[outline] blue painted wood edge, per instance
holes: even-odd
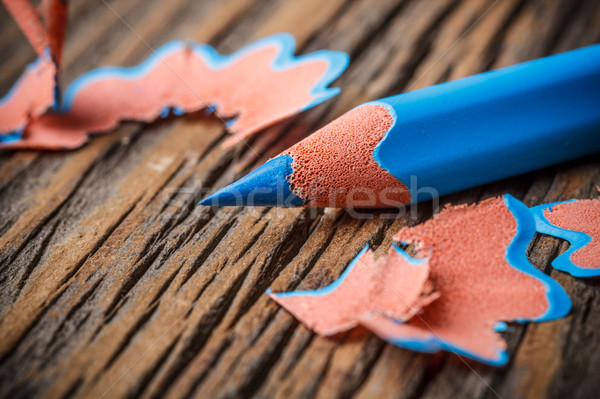
[[[536,231],[536,223],[529,209],[523,203],[507,193],[503,198],[507,207],[514,217],[517,224],[517,230],[513,239],[507,248],[505,258],[510,265],[520,271],[540,281],[545,286],[548,309],[541,316],[534,318],[522,318],[513,321],[520,323],[534,321],[538,322],[558,319],[567,315],[571,309],[571,301],[565,290],[552,278],[536,268],[530,263],[527,257],[527,248]],[[464,348],[444,340],[434,333],[422,338],[409,338],[389,339],[390,343],[413,350],[428,353],[444,350],[462,356],[468,357],[484,363],[496,366],[504,365],[508,360],[508,355],[506,351],[498,349],[495,357],[483,357]],[[302,296],[302,295],[317,296],[330,294],[341,285],[359,259],[367,251],[368,245],[357,255],[344,272],[337,280],[328,286],[318,290],[296,291],[274,294],[279,297]],[[398,253],[415,265],[421,264],[424,260],[412,258],[401,249],[394,247]],[[504,331],[507,327],[506,322],[500,321],[494,327],[495,331]],[[268,295],[273,293],[267,290]]]
[[[367,103],[386,107],[395,121],[373,152],[373,156],[380,166],[409,187],[414,202],[430,198],[417,198],[421,187],[430,187],[443,195],[537,169],[600,151],[600,44],[492,71]],[[417,177],[417,185],[409,184],[413,175]]]
[[[60,110],[64,112],[68,111],[72,105],[74,99],[83,88],[97,81],[108,78],[118,78],[132,80],[139,79],[148,73],[166,57],[174,53],[188,48],[205,61],[209,67],[215,70],[222,69],[236,62],[245,56],[262,48],[270,46],[277,46],[278,52],[270,64],[271,68],[276,71],[285,70],[304,63],[319,60],[327,63],[327,70],[317,83],[311,88],[310,95],[315,97],[298,112],[318,104],[339,93],[340,89],[326,87],[334,80],[348,67],[349,57],[346,53],[326,50],[320,50],[303,56],[294,56],[295,40],[292,35],[285,33],[280,33],[258,40],[247,46],[229,55],[221,55],[212,47],[208,45],[181,41],[172,41],[155,50],[146,60],[137,66],[129,67],[104,67],[85,73],[75,80],[65,91],[64,100]],[[210,106],[215,104],[206,104]]]
[[[536,228],[539,232],[567,240],[571,246],[563,253],[558,256],[553,260],[552,265],[555,269],[566,272],[575,277],[593,277],[600,276],[600,267],[596,269],[584,268],[579,267],[571,261],[571,256],[578,250],[582,248],[589,243],[593,239],[589,235],[583,232],[561,228],[552,224],[544,215],[544,211],[548,209],[551,211],[553,207],[559,204],[576,201],[575,199],[570,200],[540,205],[530,208],[530,210],[536,222]]]

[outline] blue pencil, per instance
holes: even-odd
[[[202,201],[202,205],[217,205],[375,207],[392,207],[428,199],[534,170],[600,151],[600,44],[536,60],[364,104],[350,111],[244,177]]]

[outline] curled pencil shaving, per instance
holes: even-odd
[[[49,41],[48,34],[36,9],[30,0],[1,0],[38,55],[42,57],[49,46]]]
[[[60,65],[60,61],[62,57],[62,50],[66,32],[68,9],[68,0],[42,0],[38,11],[30,0],[1,0],[34,49],[39,56],[43,57],[46,50],[49,47],[55,62]]]
[[[526,206],[511,196],[507,195],[469,206],[447,207],[430,221],[414,227],[403,229],[394,236],[395,240],[407,243],[419,243],[417,256],[430,256],[432,283],[440,293],[440,298],[425,309],[422,315],[403,324],[393,324],[379,318],[366,326],[389,341],[421,351],[450,350],[490,364],[501,365],[507,361],[506,343],[494,329],[505,321],[547,320],[564,316],[570,310],[570,300],[562,288],[554,281],[531,265],[527,259],[526,248],[535,232],[535,224]]]
[[[56,101],[56,87],[57,77],[65,34],[67,15],[67,0],[42,0],[39,13],[29,0],[3,0],[4,5],[11,14],[40,58],[29,65],[19,79],[10,90],[7,95],[0,99],[0,146],[12,142],[20,140],[23,130],[29,121],[33,120],[46,112]],[[46,23],[47,29],[40,18],[40,13]]]
[[[373,252],[366,247],[353,261],[339,279],[328,287],[312,291],[300,291],[276,294],[269,291],[269,296],[310,328],[321,335],[332,335],[353,328],[374,316],[381,316],[396,322],[408,320],[439,297],[428,280],[429,274],[429,265],[426,260],[416,261],[397,248],[391,248],[388,254],[375,259]]]
[[[406,243],[415,243],[417,250],[416,258],[401,257],[402,252],[397,249],[389,254],[387,259],[374,261],[370,254],[361,254],[335,283],[321,290],[301,292],[270,294],[272,298],[312,329],[321,334],[328,335],[361,324],[391,343],[415,350],[429,352],[446,350],[494,365],[503,365],[507,360],[506,343],[498,333],[505,325],[504,321],[541,321],[562,317],[570,311],[570,301],[565,291],[556,282],[529,263],[526,252],[528,245],[535,233],[535,223],[528,208],[510,195],[487,200],[477,205],[447,207],[430,221],[414,227],[402,229],[393,239]],[[405,294],[403,301],[383,290],[393,286],[393,291]],[[371,266],[365,269],[357,268],[362,263]],[[418,315],[406,309],[420,309]],[[435,288],[435,294],[422,296],[430,291]],[[380,273],[381,279],[373,278]]]
[[[25,71],[6,96],[0,99],[0,133],[8,133],[21,130],[26,126],[27,122],[36,118],[45,113],[47,109],[53,105],[54,101],[55,75],[56,70],[55,65],[46,55],[28,66]],[[3,143],[3,136],[0,134],[0,143]]]
[[[42,0],[40,7],[40,12],[46,24],[46,28],[48,36],[48,40],[55,62],[60,66],[62,59],[63,46],[65,41],[68,16],[68,0]]]
[[[566,239],[571,245],[567,251],[557,257],[552,263],[555,268],[569,273],[577,277],[591,277],[600,275],[600,199],[586,200],[573,200],[557,203],[540,205],[531,209],[536,221],[538,231],[561,238]]]
[[[8,143],[0,148],[72,149],[81,146],[87,139],[88,134],[105,132],[115,127],[123,120],[150,122],[171,112],[178,115],[204,109],[215,110],[220,119],[231,119],[227,124],[228,130],[235,134],[224,143],[230,146],[265,127],[304,109],[311,107],[336,94],[339,90],[326,86],[345,69],[348,60],[344,53],[321,51],[298,57],[293,57],[294,41],[290,35],[280,34],[260,40],[229,56],[222,56],[209,46],[178,42],[168,43],[142,64],[131,68],[101,68],[81,76],[67,89],[60,113],[49,113],[31,122],[24,130],[22,139]]]

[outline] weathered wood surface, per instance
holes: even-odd
[[[225,152],[218,144],[226,137],[219,120],[171,120],[152,125],[124,124],[111,134],[96,138],[82,150],[64,153],[10,152],[0,154],[0,396],[5,397],[238,397],[384,397],[407,398],[456,397],[596,397],[600,389],[600,315],[597,281],[576,279],[551,269],[550,262],[567,245],[549,237],[537,237],[531,247],[531,262],[557,279],[573,297],[573,314],[557,322],[511,326],[506,334],[512,358],[506,367],[492,368],[445,354],[419,354],[389,345],[361,330],[332,340],[315,336],[264,295],[265,289],[319,288],[333,281],[366,243],[385,252],[395,230],[431,217],[431,206],[421,205],[412,216],[389,220],[376,212],[367,220],[354,219],[344,210],[211,209],[194,206],[203,195],[227,184],[343,112],[365,101],[600,41],[600,3],[596,0],[430,0],[337,0],[249,1],[128,0],[104,1],[73,1],[64,63],[63,85],[91,68],[108,64],[133,65],[148,56],[151,48],[178,37],[209,43],[226,53],[268,34],[287,30],[296,36],[300,54],[322,48],[347,51],[353,62],[337,83],[343,94],[310,111],[263,132],[249,143]],[[566,199],[595,197],[600,180],[600,163],[595,156],[446,197],[441,202],[469,203],[509,191],[529,205]],[[0,85],[4,93],[34,55],[6,13],[1,11]]]

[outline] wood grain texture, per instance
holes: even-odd
[[[527,325],[512,324],[506,334],[512,361],[502,368],[489,367],[445,353],[419,354],[386,344],[366,331],[356,330],[335,339],[317,337],[266,297],[263,291],[319,288],[331,283],[366,243],[385,253],[396,230],[431,218],[431,205],[425,204],[393,219],[379,211],[357,218],[345,210],[246,208],[209,209],[195,206],[199,199],[234,180],[342,113],[362,102],[586,45],[600,41],[600,3],[595,0],[329,0],[91,1],[73,1],[61,80],[63,86],[91,68],[109,64],[134,65],[167,40],[188,38],[214,45],[220,52],[231,52],[264,35],[287,30],[297,37],[299,54],[324,48],[349,52],[352,62],[347,72],[336,82],[343,92],[330,101],[264,131],[249,142],[226,151],[219,146],[226,136],[221,121],[196,116],[150,124],[125,123],[109,135],[98,137],[81,150],[63,153],[3,152],[0,161],[0,397],[266,397],[373,397],[408,398],[468,397],[485,398],[594,397],[600,389],[596,372],[600,365],[600,301],[596,279],[576,279],[551,269],[550,261],[568,245],[552,237],[537,235],[528,253],[535,266],[555,277],[573,298],[573,314],[559,321]],[[594,156],[444,197],[441,204],[473,202],[508,192],[530,205],[572,198],[594,198],[600,181],[600,161]],[[3,9],[0,13],[0,88],[5,92],[34,55]]]

